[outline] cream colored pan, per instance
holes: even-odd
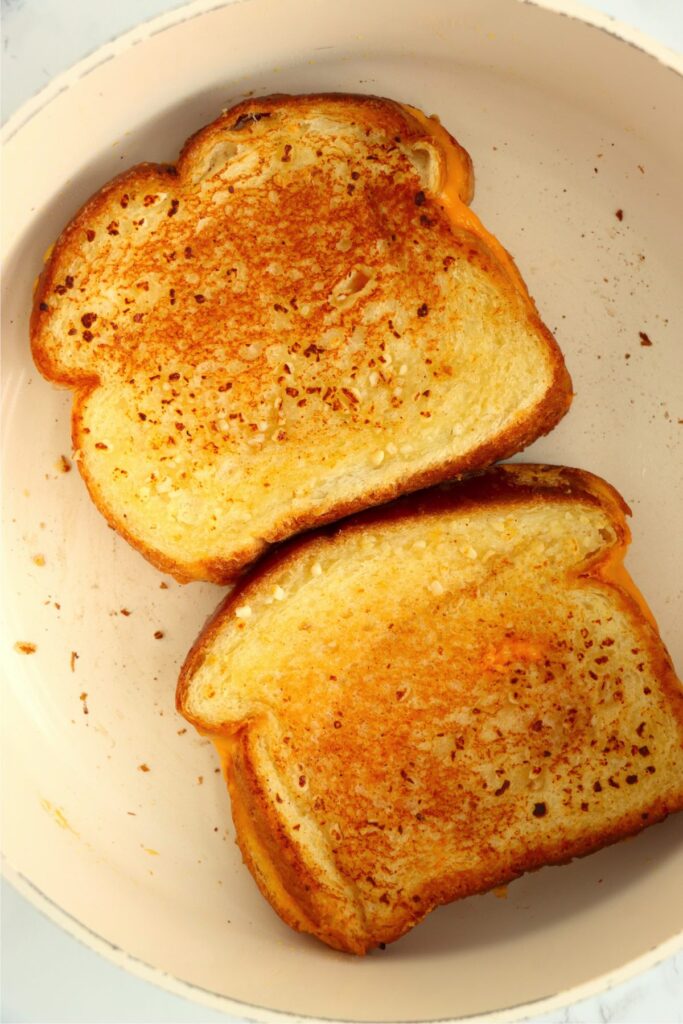
[[[573,408],[557,429],[524,457],[590,468],[616,485],[634,509],[631,570],[650,603],[680,671],[683,662],[681,529],[683,428],[681,217],[683,79],[680,60],[644,38],[570,2],[536,4],[505,0],[343,0],[254,0],[225,4],[205,0],[144,25],[80,63],[20,111],[7,126],[5,155],[3,344],[4,616],[2,627],[3,709],[3,839],[7,874],[20,890],[66,929],[122,966],[186,996],[241,1016],[270,1021],[279,1015],[370,1021],[424,1021],[491,1014],[509,1019],[569,1002],[626,978],[678,948],[683,931],[683,816],[573,865],[541,871],[511,885],[504,900],[491,893],[441,909],[401,942],[358,961],[288,931],[259,895],[234,846],[226,794],[212,752],[174,713],[174,683],[181,660],[222,592],[213,586],[168,584],[106,526],[61,456],[69,456],[69,397],[45,384],[32,366],[26,334],[32,284],[45,249],[81,202],[116,172],[143,159],[172,160],[186,137],[246,92],[335,90],[379,93],[437,113],[473,156],[477,180],[474,209],[514,254],[544,317],[564,350],[577,389]]]

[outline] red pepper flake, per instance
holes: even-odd
[[[120,614],[126,617],[130,616],[132,614],[130,610],[124,607],[123,606],[120,610]]]
[[[17,652],[22,654],[29,655],[35,653],[37,649],[37,645],[35,643],[23,641],[17,641],[14,646],[14,648]]]
[[[637,783],[638,779],[638,778],[637,774],[631,774],[627,776],[626,777],[626,783],[630,785]]]
[[[415,194],[414,199],[415,205],[419,207],[425,204],[426,198],[424,191],[419,191]]]
[[[84,340],[87,342],[93,341],[92,340],[94,336],[93,333],[89,330],[85,330],[82,335]]]
[[[63,473],[67,473],[71,471],[72,466],[70,461],[65,455],[61,455],[58,461],[57,466],[58,470]]]
[[[69,275],[67,275],[65,279],[65,284],[67,288],[68,289],[69,289],[73,288],[74,284],[74,280],[73,276]]]
[[[133,317],[133,322],[138,323],[142,322],[144,314],[138,313],[136,313]]]
[[[107,231],[109,235],[113,236],[117,236],[119,233],[119,222],[113,219],[107,226]]]
[[[86,232],[86,237],[88,241],[93,241],[95,238],[95,231],[89,228]]]
[[[427,316],[428,312],[428,307],[427,303],[423,303],[417,310],[418,317],[422,318]]]
[[[156,630],[154,634],[154,638],[157,639],[162,639],[165,635],[163,631],[161,630]]]
[[[347,185],[347,193],[349,196],[353,195],[353,194],[355,190],[355,185],[351,183],[350,183],[348,184]]]
[[[195,298],[196,303],[201,304],[205,302],[205,296],[202,294],[195,294],[194,298]]]
[[[299,786],[303,788],[306,784],[306,779],[305,775],[300,775],[298,781]]]
[[[281,162],[290,162],[291,158],[292,144],[286,144],[284,148],[284,152],[281,158]]]
[[[499,796],[506,792],[506,791],[510,786],[510,782],[506,779],[498,789],[494,793],[495,796]]]
[[[620,221],[623,221],[624,213],[623,208],[622,210],[621,208],[616,210],[615,214],[616,218]]]
[[[122,208],[126,208],[128,206],[129,202],[129,196],[126,192],[125,194],[123,194],[120,200],[120,204]]]
[[[533,815],[539,818],[545,816],[547,812],[547,808],[545,802],[538,802],[534,804]]]
[[[640,342],[641,346],[648,347],[652,346],[652,342],[647,333],[643,331],[639,331]]]
[[[145,763],[143,763],[138,766],[138,770],[144,773],[147,773],[151,771],[150,767]]]
[[[138,412],[138,416],[141,421],[146,421],[147,417],[145,413],[141,412]]]
[[[39,307],[40,311],[45,312],[49,311],[49,307],[47,303],[43,302],[40,302]]]
[[[95,444],[95,448],[99,450],[108,450],[108,446],[103,442],[96,442]]]

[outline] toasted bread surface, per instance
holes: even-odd
[[[474,181],[469,156],[434,119],[387,99],[327,95],[252,99],[234,107],[189,140],[175,166],[141,164],[109,183],[83,207],[55,244],[38,284],[31,323],[32,352],[46,378],[73,389],[73,442],[89,492],[110,524],[159,567],[183,580],[230,581],[267,546],[298,531],[438,481],[483,467],[522,448],[553,427],[569,406],[571,387],[561,354],[541,320],[510,257],[468,208]]]
[[[607,483],[585,472],[559,467],[504,465],[459,484],[435,488],[295,541],[263,563],[231,594],[197,641],[180,675],[178,709],[217,745],[223,759],[240,848],[262,891],[285,921],[337,948],[357,953],[400,937],[437,905],[508,882],[529,869],[569,860],[639,831],[683,806],[683,692],[650,613],[621,563],[630,539],[623,500]]]

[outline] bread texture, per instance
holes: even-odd
[[[268,546],[297,532],[436,482],[477,470],[519,450],[554,426],[568,408],[572,387],[559,349],[541,320],[511,258],[468,208],[474,181],[469,156],[436,120],[390,100],[359,96],[325,95],[253,98],[229,110],[187,142],[176,165],[140,164],[107,184],[81,209],[54,246],[38,283],[30,328],[35,364],[48,379],[73,390],[72,442],[90,495],[110,524],[153,563],[181,580],[231,581]]]
[[[176,703],[184,716],[215,742],[223,758],[238,843],[263,894],[287,923],[341,950],[359,954],[400,937],[438,905],[507,883],[528,870],[568,861],[635,833],[683,807],[683,692],[650,612],[621,564],[630,537],[622,498],[601,479],[576,469],[513,464],[496,467],[463,483],[432,489],[290,543],[258,568],[227,598],[190,653],[180,676]]]

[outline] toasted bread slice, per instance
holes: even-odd
[[[569,406],[571,387],[561,354],[538,314],[510,257],[467,208],[474,182],[468,155],[435,120],[391,101],[357,96],[278,96],[242,102],[188,141],[176,166],[139,165],[108,184],[85,205],[59,238],[39,281],[31,325],[33,357],[46,378],[74,389],[73,442],[89,492],[108,521],[152,562],[181,579],[231,580],[268,545],[303,529],[511,455],[554,426]]]
[[[178,709],[216,743],[223,757],[238,842],[262,892],[286,922],[342,950],[358,953],[401,936],[436,906],[508,882],[527,870],[567,861],[632,834],[683,807],[683,693],[651,615],[621,564],[629,539],[624,501],[605,481],[577,469],[507,464],[462,483],[407,498],[294,542],[260,567],[231,594],[191,651],[179,679]]]

